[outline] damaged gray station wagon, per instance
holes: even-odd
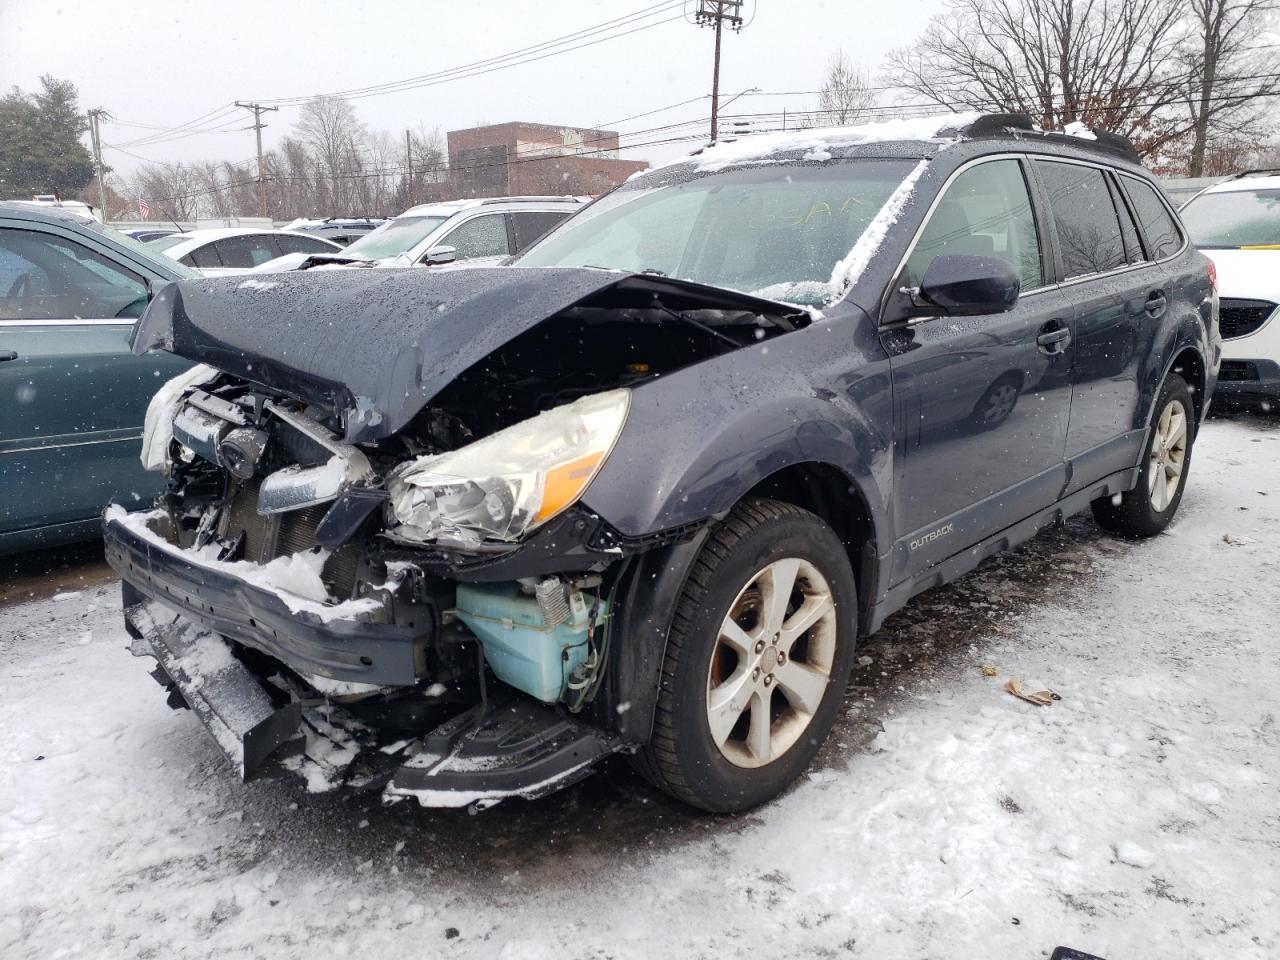
[[[134,351],[165,350],[202,364],[161,390],[148,412],[143,459],[169,479],[155,510],[135,515],[111,506],[103,518],[108,558],[124,579],[124,606],[136,653],[154,657],[173,706],[193,709],[244,775],[291,767],[321,786],[348,783],[442,807],[543,795],[584,776],[603,757],[624,752],[659,787],[705,810],[741,811],[777,795],[808,765],[839,713],[857,641],[915,595],[1088,506],[1105,527],[1133,537],[1159,533],[1179,507],[1195,436],[1215,384],[1219,350],[1215,277],[1125,140],[1041,132],[1020,115],[969,115],[727,142],[639,176],[566,221],[510,266],[456,271],[317,271],[250,279],[192,279],[163,287],[136,328]]]

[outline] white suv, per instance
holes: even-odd
[[[1215,263],[1220,294],[1220,329],[1224,344],[1217,391],[1219,396],[1256,400],[1280,399],[1280,292],[1280,170],[1248,171],[1206,189],[1182,206],[1180,213],[1194,243]]]
[[[524,249],[564,219],[584,206],[588,200],[576,197],[504,197],[449,201],[413,207],[352,243],[343,253],[353,259],[384,262],[394,260],[404,264],[430,265],[466,261],[470,266],[495,263]]]

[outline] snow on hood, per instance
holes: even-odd
[[[858,125],[751,135],[735,140],[718,142],[690,155],[660,166],[691,164],[698,172],[712,172],[732,166],[747,163],[774,162],[776,155],[803,151],[801,159],[817,161],[831,160],[831,150],[880,142],[909,141],[949,141],[981,115],[976,112],[966,112],[905,119],[896,119]]]
[[[186,280],[163,287],[136,325],[131,347],[136,354],[159,348],[329,409],[347,412],[345,439],[352,444],[391,436],[405,426],[432,397],[472,365],[545,319],[613,287],[638,305],[657,296],[681,309],[714,307],[777,315],[796,314],[794,307],[726,289],[668,278],[595,269],[511,266],[452,270],[344,270],[272,274],[269,280]]]

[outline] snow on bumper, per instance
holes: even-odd
[[[417,682],[422,671],[423,652],[419,638],[410,627],[374,621],[382,604],[360,600],[328,607],[289,594],[254,576],[252,564],[219,562],[169,543],[151,527],[159,514],[126,514],[121,508],[109,508],[104,515],[103,531],[106,560],[137,593],[177,611],[194,624],[268,654],[301,673],[342,682],[406,687]]]
[[[290,703],[278,708],[252,673],[233,655],[230,645],[222,638],[179,617],[167,617],[151,603],[126,609],[126,623],[131,633],[149,647],[148,652],[156,658],[167,680],[171,681],[245,781],[279,748],[298,736],[301,717],[300,703]]]

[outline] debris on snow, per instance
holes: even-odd
[[[1024,690],[1016,679],[1011,678],[1004,684],[1004,689],[1015,697],[1038,706],[1049,706],[1055,701],[1062,698],[1048,689],[1032,692]]]
[[[1258,543],[1257,539],[1245,535],[1225,534],[1222,538],[1223,542],[1232,545],[1236,545],[1240,546]]]

